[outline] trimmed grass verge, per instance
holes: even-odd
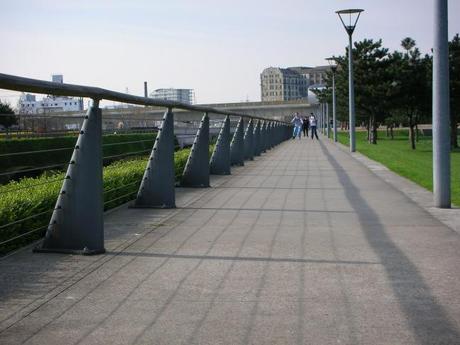
[[[356,132],[356,150],[369,158],[381,163],[396,173],[407,178],[425,188],[431,191],[433,190],[432,179],[432,142],[431,137],[425,137],[421,136],[416,146],[416,150],[411,150],[407,130],[396,130],[394,139],[387,138],[384,131],[379,131],[379,137],[377,145],[372,145],[367,142],[367,132]],[[460,207],[460,151],[458,149],[450,153],[451,159],[451,187],[452,203]],[[348,132],[338,132],[338,141],[348,147],[349,144]]]
[[[52,169],[56,172],[63,168],[55,165],[60,164],[64,165],[68,163],[71,154],[77,140],[77,136],[62,136],[60,137],[30,138],[22,139],[0,140],[0,173],[5,174],[0,177],[0,183],[7,183],[11,179],[18,179],[24,177],[36,177],[42,174],[43,171]],[[104,159],[104,165],[108,165],[112,162],[126,157],[129,153],[136,152],[138,154],[148,154],[156,137],[156,133],[144,133],[142,134],[110,134],[102,136],[103,144],[103,157],[112,157]],[[24,173],[11,173],[20,170],[28,170],[32,170]],[[42,167],[56,166],[49,168],[42,168]],[[12,175],[6,175],[9,171]],[[14,153],[23,153],[17,155]]]
[[[0,243],[19,235],[36,230],[32,233],[7,244],[0,245],[0,256],[12,250],[16,249],[42,237],[50,218],[64,177],[64,173],[45,174],[36,178],[25,178],[0,186],[0,225]],[[134,199],[146,166],[148,155],[115,162],[103,168],[105,210],[111,209]],[[174,157],[176,182],[180,179],[191,149],[184,149],[176,152]],[[210,145],[210,155],[215,146]],[[14,223],[8,226],[3,225]]]

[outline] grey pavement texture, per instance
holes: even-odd
[[[169,210],[119,208],[105,216],[107,254],[92,257],[55,254],[32,254],[27,248],[0,261],[0,344],[392,344],[460,344],[460,235],[416,203],[399,188],[340,148],[324,139],[319,141],[307,139],[286,142],[241,167],[234,168],[230,176],[212,177],[210,189],[177,189],[177,209]]]

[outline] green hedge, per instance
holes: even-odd
[[[0,255],[22,246],[42,237],[50,218],[64,177],[64,173],[55,173],[51,175],[45,174],[36,178],[24,178],[19,181],[13,181],[0,187],[0,224],[7,224],[30,217],[32,218],[4,228],[0,228],[0,242],[28,232],[35,229],[43,228],[41,230],[4,245],[0,245]],[[103,173],[105,210],[111,209],[134,199],[146,166],[148,156],[144,156],[115,162],[105,167]],[[183,149],[175,153],[175,173],[176,181],[179,181],[191,149]],[[214,147],[210,146],[210,155]]]
[[[68,164],[77,139],[77,136],[61,136],[59,137],[35,138],[7,140],[0,140],[0,173],[16,171],[53,165],[58,164]],[[150,150],[157,133],[147,133],[145,134],[112,134],[103,136],[103,156],[105,157],[119,155],[131,152]],[[45,169],[40,169],[29,173],[0,176],[0,183],[7,183],[11,178],[32,177],[40,175]],[[25,154],[14,156],[1,156],[1,155],[22,152],[48,150],[63,149],[63,150],[32,154]],[[120,158],[104,159],[104,166]],[[113,145],[111,144],[126,143],[121,145]],[[63,170],[57,167],[53,170]]]

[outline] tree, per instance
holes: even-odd
[[[355,99],[356,119],[356,124],[367,123],[369,143],[377,144],[377,130],[380,124],[382,124],[389,113],[389,101],[392,90],[390,86],[392,79],[390,72],[390,61],[387,48],[382,47],[382,40],[374,41],[370,39],[366,39],[360,42],[356,42],[352,51],[354,62]],[[334,57],[337,64],[336,81],[336,88],[337,102],[336,106],[337,114],[337,118],[341,121],[348,121],[348,48],[343,56]],[[317,93],[320,100],[327,99],[330,103],[330,91],[332,83],[332,74],[327,72],[327,87],[322,91]]]
[[[17,118],[14,114],[14,112],[12,108],[6,103],[2,103],[0,100],[0,125],[3,125],[7,130],[13,125],[17,124]]]
[[[459,147],[458,142],[458,137],[457,128],[460,121],[460,38],[458,32],[449,43],[449,47],[450,85],[450,109],[451,137],[451,148],[454,149]]]
[[[415,40],[409,37],[405,37],[401,42],[401,46],[406,50],[406,54],[410,54],[409,53],[416,45],[416,44]]]
[[[430,61],[428,57],[422,58],[419,50],[415,46],[415,41],[408,37],[403,40],[401,44],[406,51],[404,54],[396,51],[391,55],[392,64],[391,69],[394,80],[391,84],[393,88],[392,107],[393,117],[402,116],[406,116],[409,127],[409,136],[412,149],[416,149],[416,138],[417,126],[422,116],[429,112],[427,103],[431,96],[431,92],[428,86],[427,79],[427,69]]]

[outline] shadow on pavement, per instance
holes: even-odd
[[[355,185],[341,165],[328,150],[325,144],[320,142],[321,149],[331,165],[337,170],[336,174],[342,186],[346,197],[356,212],[361,224],[373,223],[372,227],[363,226],[364,233],[368,242],[379,257],[381,263],[385,269],[395,296],[419,344],[459,344],[460,334],[441,305],[437,303],[436,299],[414,264],[405,255],[392,240],[385,230],[384,226],[381,222],[378,215],[369,205],[361,194],[359,188]]]

